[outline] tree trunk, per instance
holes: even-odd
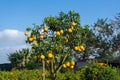
[[[42,60],[42,68],[43,66],[42,70],[43,68],[42,72],[43,70],[42,75],[42,80],[45,80],[45,62],[46,61]]]

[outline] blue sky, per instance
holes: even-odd
[[[62,11],[66,12],[72,9],[73,10],[80,13],[81,17],[81,23],[82,25],[86,24],[90,24],[90,25],[94,23],[98,18],[107,18],[105,17],[112,18],[120,11],[120,4],[119,6],[120,0],[86,0],[59,0],[61,1],[55,0],[0,0],[0,30],[3,30],[7,28],[12,29],[17,29],[23,31],[25,30],[25,26],[28,25],[32,25],[32,23],[41,24],[42,21],[44,17],[51,15],[58,15],[58,12]]]
[[[57,16],[59,11],[68,12],[69,10],[73,10],[76,12],[80,13],[81,19],[80,23],[83,25],[87,24],[92,25],[96,22],[98,18],[108,18],[113,19],[116,14],[120,12],[120,0],[0,0],[0,53],[0,63],[9,61],[7,59],[6,53],[7,54],[8,54],[13,51],[16,50],[20,49],[24,47],[27,47],[24,41],[25,40],[24,33],[26,26],[29,25],[31,26],[34,23],[38,24],[38,25],[42,23],[43,20],[46,16],[53,15]]]

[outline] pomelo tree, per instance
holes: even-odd
[[[32,52],[31,59],[33,59],[37,64],[42,63],[43,71],[43,75],[42,73],[43,79],[44,80],[45,80],[45,69],[47,69],[50,73],[50,78],[53,80],[55,80],[59,71],[62,69],[60,68],[66,68],[73,69],[75,65],[74,56],[74,54],[82,54],[85,50],[86,45],[85,44],[88,38],[87,37],[89,29],[89,26],[87,25],[83,27],[80,24],[80,17],[79,13],[77,13],[71,10],[71,11],[67,12],[69,13],[60,12],[58,16],[49,16],[45,18],[44,19],[42,24],[40,25],[34,25],[34,27],[33,28],[27,27],[26,30],[25,34],[27,37],[26,42],[30,44],[31,44],[32,48]]]

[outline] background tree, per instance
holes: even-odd
[[[107,19],[103,20],[105,19],[98,19],[97,23],[95,23],[93,32],[94,32],[98,41],[97,40],[96,46],[99,59],[100,58],[104,60],[104,59],[108,59],[111,58],[113,53],[112,54],[113,48],[112,47],[113,41],[112,43],[113,35],[113,30],[112,26],[108,23],[107,22],[106,23]]]
[[[8,56],[10,63],[11,61],[12,67],[20,68],[25,67],[25,66],[29,60],[28,57],[29,59],[30,53],[29,49],[23,49],[18,51],[17,51],[13,53],[10,53]]]
[[[107,19],[98,19],[98,21],[94,24],[92,29],[91,29],[94,35],[93,37],[94,37],[93,43],[94,41],[93,45],[89,45],[88,47],[92,47],[91,46],[93,47],[89,50],[87,48],[88,52],[91,52],[91,49],[95,55],[96,58],[104,61],[108,60],[109,61],[113,61],[115,59],[115,55],[119,50],[119,39],[120,23],[120,17],[118,14],[115,18],[115,20],[110,20],[109,23]],[[89,43],[91,39],[89,39],[88,43]]]
[[[117,16],[116,15],[114,20],[111,20],[111,24],[114,28],[114,35],[115,35],[112,41],[113,41],[114,44],[113,45],[114,50],[116,51],[114,56],[115,56],[113,60],[113,62],[119,63],[120,65],[120,60],[119,62],[120,56],[120,13],[118,13]]]

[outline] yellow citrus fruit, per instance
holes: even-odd
[[[29,38],[28,39],[29,42],[33,42],[35,40],[31,37]]]
[[[60,50],[62,47],[63,46],[59,46]]]
[[[40,59],[44,60],[46,58],[44,57],[46,56],[42,55],[41,54]]]
[[[103,66],[104,64],[105,63],[102,62],[98,63],[100,66]]]
[[[63,68],[67,68],[66,64],[62,64],[62,66]]]
[[[71,66],[74,66],[76,64],[74,63],[76,62],[72,61],[70,62]]]
[[[46,63],[49,64],[50,62],[50,60],[47,60]]]
[[[75,68],[73,67],[75,66],[70,66],[71,69]]]
[[[36,40],[36,36],[33,36],[33,39]]]
[[[27,36],[28,36],[28,32],[25,32],[24,35]]]
[[[68,30],[69,33],[72,33],[72,29],[70,27]]]
[[[68,67],[70,67],[70,62],[66,62],[66,64],[64,64]]]
[[[60,36],[60,32],[58,30],[56,33],[56,36]]]
[[[48,54],[48,58],[53,58],[55,56],[51,53],[53,52],[49,52]]]
[[[98,73],[99,72],[95,72],[96,76]]]
[[[81,45],[80,48],[83,52],[85,49],[85,47]]]
[[[63,38],[62,42],[63,41],[64,42],[68,42],[68,39],[67,38]]]
[[[34,44],[33,42],[33,46],[38,47],[38,43],[36,41]]]
[[[61,36],[64,32],[63,30],[60,30],[60,31]]]
[[[77,47],[76,45],[74,48],[75,51],[78,51],[79,49],[78,45]]]
[[[48,28],[46,26],[44,29],[44,32],[47,32],[48,30]]]
[[[40,35],[40,39],[43,39],[45,37],[42,35]]]
[[[78,51],[81,52],[82,50],[83,49],[79,48]]]
[[[71,27],[72,31],[74,28],[72,25]]]
[[[34,56],[33,59],[36,60],[37,58],[37,56]]]
[[[76,23],[74,22],[72,22],[72,26],[76,26]]]
[[[35,52],[35,49],[30,50],[33,52]]]

